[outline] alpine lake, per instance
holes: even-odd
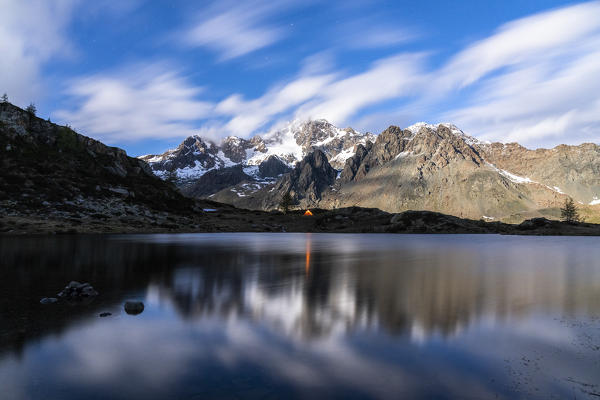
[[[0,399],[300,399],[596,399],[600,397],[600,238],[590,237],[534,237],[487,235],[441,235],[227,233],[212,234],[0,236]],[[42,305],[41,298],[54,297],[72,281],[89,283],[99,295]],[[143,312],[125,312],[126,301],[143,301]]]

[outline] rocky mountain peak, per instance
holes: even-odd
[[[176,176],[181,183],[187,184],[190,180],[197,179],[205,173],[213,169],[226,168],[239,164],[243,166],[258,166],[272,156],[291,167],[316,148],[325,153],[333,167],[342,169],[346,160],[353,155],[357,144],[365,144],[369,140],[376,140],[371,133],[362,134],[350,128],[341,129],[322,119],[306,121],[294,120],[280,129],[275,130],[261,137],[257,135],[249,139],[229,135],[217,145],[196,135],[188,137],[175,149],[167,151],[159,155],[150,155],[139,157],[149,163],[156,175],[162,178]],[[278,165],[277,170],[283,169]]]
[[[423,123],[418,123],[403,130],[397,126],[390,126],[378,136],[371,150],[367,153],[360,156],[364,165],[362,174],[353,173],[356,179],[361,179],[367,171],[375,167],[380,166],[408,155],[419,156],[422,164],[428,164],[434,168],[440,168],[446,165],[454,158],[469,160],[479,165],[483,161],[475,145],[481,142],[467,135],[455,126],[450,124],[442,124],[434,125]],[[351,164],[355,164],[358,160],[352,159]],[[357,166],[352,167],[358,171]],[[348,172],[343,176],[348,177]]]
[[[406,128],[411,134],[412,138],[424,133],[431,132],[443,132],[447,135],[453,135],[458,137],[464,140],[467,144],[472,145],[476,145],[487,144],[487,142],[483,142],[473,137],[466,134],[459,128],[456,125],[449,123],[429,124],[424,122],[418,122]]]
[[[375,136],[370,133],[361,133],[351,128],[342,129],[335,126],[326,120],[321,119],[304,122],[300,124],[296,124],[293,134],[297,144],[301,147],[303,154],[307,154],[313,150],[318,149],[322,150],[328,155],[330,163],[337,169],[342,169],[346,160],[353,154],[357,144],[364,144],[368,141],[375,141]]]
[[[275,185],[271,193],[275,196],[280,196],[284,193],[289,192],[292,197],[301,207],[305,208],[314,206],[322,197],[323,192],[331,188],[335,181],[338,172],[329,164],[327,157],[321,150],[314,150],[300,161],[291,172],[283,176]],[[276,199],[270,201],[276,203]]]
[[[224,155],[232,162],[237,163],[241,163],[245,160],[247,155],[246,150],[250,149],[254,146],[252,143],[245,139],[234,136],[229,136],[223,140],[220,147]]]
[[[189,152],[199,153],[216,152],[216,147],[214,143],[208,142],[199,136],[195,135],[187,138],[178,146],[176,150],[185,154]]]
[[[178,178],[184,180],[190,179],[197,175],[201,175],[205,172],[216,167],[225,167],[224,163],[218,156],[220,149],[213,143],[207,141],[198,135],[194,135],[187,138],[176,148],[165,152],[160,155],[149,155],[138,157],[149,163],[155,175],[164,179],[174,175]]]

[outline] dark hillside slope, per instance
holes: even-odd
[[[170,184],[155,177],[145,162],[126,155],[125,150],[107,146],[98,141],[76,133],[68,127],[57,125],[39,118],[9,103],[0,103],[0,210],[6,214],[28,214],[54,210],[77,214],[104,213],[119,209],[121,213],[134,212],[135,207],[142,209],[180,213],[190,213],[195,202],[183,196]]]

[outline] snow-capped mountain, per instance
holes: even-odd
[[[163,179],[172,178],[183,184],[198,179],[209,171],[241,165],[247,175],[258,177],[258,166],[272,157],[278,159],[291,168],[306,155],[316,149],[323,151],[334,168],[342,169],[346,160],[354,154],[356,145],[376,140],[372,133],[360,133],[351,128],[340,129],[324,119],[313,121],[293,121],[283,128],[269,133],[263,136],[255,136],[249,140],[233,136],[227,137],[219,145],[197,136],[188,137],[175,149],[169,150],[159,155],[148,155],[139,157],[149,163],[154,173]]]
[[[404,129],[392,125],[365,145],[358,144],[353,156],[348,159],[342,171],[337,173],[324,155],[316,151],[306,156],[293,170],[273,183],[257,189],[237,185],[215,193],[210,199],[242,207],[269,210],[277,207],[283,193],[290,193],[295,206],[301,209],[314,208],[340,208],[354,206],[374,208],[393,213],[409,210],[426,210],[475,219],[519,222],[526,218],[539,217],[556,218],[560,216],[560,209],[568,195],[579,203],[580,211],[590,218],[597,218],[600,188],[600,146],[591,143],[574,146],[561,145],[551,149],[529,150],[515,143],[492,143],[479,140],[466,134],[454,125],[446,123],[434,124],[418,123]]]

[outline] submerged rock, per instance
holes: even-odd
[[[93,297],[98,295],[98,292],[88,283],[80,283],[76,281],[71,281],[62,291],[58,293],[58,297],[69,299],[75,299]]]
[[[137,315],[143,312],[144,310],[144,306],[143,302],[139,301],[127,301],[124,305],[125,312],[130,315]]]
[[[56,298],[50,297],[52,298],[45,298],[47,297],[43,298],[40,301],[41,304],[52,304],[57,302],[59,300]]]

